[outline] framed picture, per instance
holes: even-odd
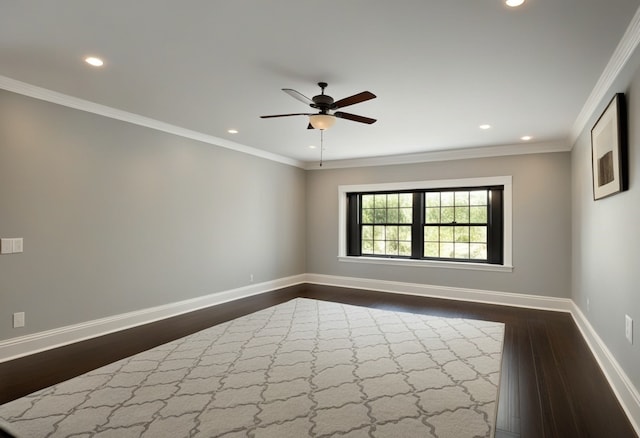
[[[593,189],[594,201],[606,197],[627,189],[628,174],[627,169],[627,134],[625,97],[623,93],[617,93],[610,102],[591,130],[593,181]]]

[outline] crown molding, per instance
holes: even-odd
[[[374,157],[355,159],[325,161],[320,168],[316,162],[306,162],[304,168],[306,170],[320,170],[391,165],[413,164],[418,163],[484,158],[505,156],[543,153],[566,152],[570,151],[570,145],[565,141],[560,140],[544,142],[521,144],[515,144],[436,151],[412,154]]]
[[[316,162],[304,162],[224,139],[170,124],[161,121],[57,92],[0,75],[0,88],[8,91],[56,104],[133,124],[247,154],[307,170],[321,170],[406,164],[492,157],[570,151],[575,140],[568,142],[561,140],[522,144],[513,144],[434,151],[412,154],[397,155],[326,161],[319,167]],[[636,45],[640,40],[640,14],[636,14],[634,20],[637,30]]]
[[[569,139],[571,147],[573,146],[593,115],[596,113],[603,100],[607,99],[607,94],[617,78],[621,73],[640,42],[640,8],[639,6],[617,47],[580,112],[571,130]]]
[[[5,76],[0,76],[0,88],[12,92],[67,107],[91,113],[167,133],[251,155],[288,165],[303,168],[303,162],[241,144],[217,137],[184,128],[157,120],[114,108],[64,94],[16,80]]]

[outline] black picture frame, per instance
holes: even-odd
[[[607,197],[628,189],[627,138],[627,121],[625,97],[624,93],[616,93],[591,130],[592,162],[593,197],[597,200]]]

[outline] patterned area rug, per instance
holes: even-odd
[[[494,433],[504,327],[501,323],[462,319],[452,319],[374,309],[299,298],[208,329],[123,360],[1,406],[0,415],[20,437],[172,437],[386,437],[493,437]]]

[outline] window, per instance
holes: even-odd
[[[459,190],[434,191],[424,192],[425,219],[423,225],[423,258],[446,259],[492,263],[502,264],[502,196],[503,186],[495,187],[478,188]]]
[[[340,187],[341,209],[341,256],[344,261],[354,261],[358,259],[381,262],[447,262],[448,267],[467,264],[476,267],[480,264],[511,268],[511,177],[506,177],[459,180]]]
[[[411,246],[413,207],[413,197],[411,193],[390,193],[388,194],[364,194],[359,197],[361,207],[360,211],[361,215],[360,228],[361,254],[396,256],[411,256],[412,251]]]

